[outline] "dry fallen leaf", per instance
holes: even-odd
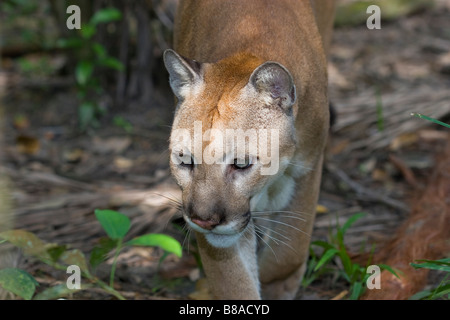
[[[83,150],[79,148],[74,148],[76,149],[65,151],[63,154],[63,159],[67,162],[71,163],[75,163],[80,162],[84,154],[84,150]]]
[[[125,158],[126,157],[115,157],[114,160],[114,167],[119,170],[121,170],[121,171],[130,169],[134,164],[133,160]]]
[[[40,146],[40,144],[39,140],[30,136],[20,135],[16,138],[16,142],[18,150],[21,153],[32,155],[36,154],[39,150]]]
[[[130,145],[132,141],[129,137],[115,137],[105,138],[95,137],[93,140],[93,148],[97,153],[104,154],[114,153],[115,154],[119,154],[126,150]]]
[[[448,139],[449,135],[449,132],[445,131],[435,130],[431,130],[426,129],[419,131],[418,134],[420,138],[426,141],[444,140]]]
[[[394,138],[390,144],[389,149],[392,151],[396,151],[403,148],[411,145],[418,141],[418,135],[415,131],[411,133],[405,133],[398,136]]]
[[[372,175],[371,175],[373,180],[376,181],[385,181],[387,180],[389,176],[386,171],[382,169],[377,168],[372,171]]]
[[[321,214],[326,213],[328,212],[328,208],[322,205],[318,204],[316,207],[316,213]]]

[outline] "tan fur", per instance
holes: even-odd
[[[234,1],[194,0],[180,2],[175,23],[174,50],[184,58],[171,51],[165,53],[165,64],[170,74],[172,87],[179,100],[173,125],[170,149],[172,153],[171,170],[183,192],[184,217],[196,232],[204,268],[214,297],[221,299],[293,298],[297,291],[308,255],[309,239],[312,229],[321,176],[323,153],[328,133],[329,119],[327,92],[326,51],[331,32],[333,8],[332,1],[320,1],[314,4],[314,12],[309,1],[287,0],[256,0]],[[258,162],[245,172],[230,165],[201,163],[188,168],[176,163],[176,156],[190,154],[196,159],[210,146],[217,161],[226,155],[217,151],[217,145],[226,129],[271,129],[279,131],[279,169],[275,175],[261,175],[257,169],[264,166]],[[265,224],[255,216],[257,210],[274,212],[270,218],[292,226],[283,229],[283,234],[289,245],[281,245],[270,237],[260,242],[260,251],[254,228]],[[177,138],[184,135],[195,136],[195,121],[201,121],[205,142],[199,150],[186,143],[181,148]],[[277,216],[276,211],[292,211],[301,214],[305,221]],[[184,134],[177,136],[176,129],[185,129]],[[273,231],[280,224],[267,224]]]

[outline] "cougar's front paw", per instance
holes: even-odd
[[[306,264],[304,263],[303,265],[285,279],[277,280],[267,283],[261,283],[262,298],[266,300],[290,300],[294,299],[300,286],[303,275],[306,269]]]

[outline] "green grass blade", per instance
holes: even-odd
[[[429,260],[425,259],[415,260],[418,262],[426,262],[440,264],[450,266],[450,258],[443,258],[445,259],[433,260]]]
[[[323,265],[336,255],[339,251],[337,249],[333,248],[326,250],[325,252],[322,256],[317,264],[314,269],[314,271],[316,271]]]
[[[351,282],[353,283],[361,279],[361,277],[363,278],[368,274],[364,271],[366,271],[366,268],[361,267],[358,263],[352,263],[351,266]]]
[[[445,285],[441,286],[440,286],[435,290],[432,293],[432,299],[437,299],[441,297],[446,295],[450,295],[450,284]]]
[[[443,271],[450,272],[450,264],[445,262],[443,262],[436,260],[437,261],[430,260],[417,260],[415,261],[421,262],[423,261],[423,263],[419,264],[414,263],[410,263],[410,265],[417,269],[420,268],[425,268],[434,270],[438,270]]]
[[[345,248],[346,247],[341,247],[339,252],[339,256],[343,264],[345,273],[350,277],[351,277],[352,273],[352,263],[350,258]]]
[[[411,113],[411,116],[413,116],[430,121],[437,124],[441,125],[445,127],[450,128],[450,124],[445,123],[438,120],[424,115],[419,113]]]
[[[340,230],[344,236],[348,228],[352,226],[355,222],[367,214],[364,213],[357,213],[349,218],[344,224]]]
[[[417,293],[410,297],[408,300],[429,300],[438,299],[446,295],[450,295],[450,284],[440,286],[436,289],[432,291],[428,290],[424,290]]]
[[[351,292],[351,296],[350,294],[349,300],[357,300],[362,294],[364,290],[364,288],[361,282],[355,282],[353,286],[352,287]]]
[[[386,270],[393,274],[396,278],[400,279],[399,275],[397,273],[394,269],[394,268],[391,267],[387,265],[383,264],[378,264],[378,265],[382,270]]]
[[[407,299],[410,300],[421,300],[427,298],[429,298],[431,295],[432,294],[431,291],[427,290],[423,290],[423,291],[418,292],[412,296]]]
[[[315,241],[310,244],[314,245],[324,248],[326,250],[334,248],[335,247],[331,244],[325,241],[317,240],[319,241]]]

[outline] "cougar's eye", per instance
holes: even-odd
[[[177,156],[177,160],[180,167],[186,168],[189,169],[193,169],[194,165],[194,160],[191,154],[190,156],[186,154],[185,154],[181,151],[180,151]]]
[[[191,156],[190,161],[182,161],[180,164],[180,166],[185,168],[192,169],[193,169],[194,165],[194,161],[192,157]]]
[[[238,159],[234,159],[234,161],[233,168],[239,170],[243,170],[248,168],[252,166],[252,163],[251,163],[249,158],[247,156],[244,161],[239,161]]]

